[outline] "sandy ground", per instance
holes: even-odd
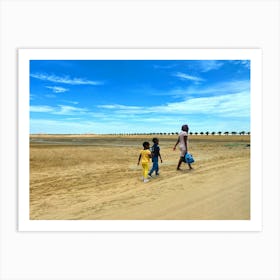
[[[190,171],[184,163],[180,172],[176,168],[179,157],[179,150],[173,151],[172,149],[177,139],[177,135],[165,136],[159,136],[163,162],[160,166],[160,176],[144,184],[141,179],[142,168],[136,164],[144,140],[151,142],[153,135],[139,136],[51,136],[33,135],[30,139],[30,219],[45,220],[75,220],[79,219],[90,220],[102,219],[111,220],[142,220],[243,220],[250,219],[250,148],[246,145],[250,143],[250,136],[190,136],[190,150],[196,161],[193,165],[194,169]]]

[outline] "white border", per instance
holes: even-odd
[[[18,189],[19,198],[18,217],[18,230],[21,231],[171,231],[214,231],[262,231],[262,168],[260,156],[262,148],[261,137],[261,131],[262,116],[261,112],[262,108],[262,67],[261,58],[262,54],[260,49],[18,49],[18,85],[19,107],[18,118],[19,128],[19,164],[18,168],[19,172],[18,180],[19,184]],[[37,59],[43,60],[68,59],[74,60],[83,59],[87,60],[108,59],[128,59],[190,60],[188,59],[197,60],[208,59],[219,60],[236,59],[240,60],[245,59],[251,61],[251,219],[242,221],[238,220],[221,221],[187,220],[162,221],[155,220],[127,221],[121,220],[115,221],[101,220],[103,221],[90,220],[74,221],[70,220],[48,221],[29,220],[29,61]]]

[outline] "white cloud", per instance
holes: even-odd
[[[56,95],[52,94],[46,94],[45,97],[50,98],[56,98]]]
[[[90,128],[94,127],[93,124],[83,123],[79,121],[69,120],[71,121],[63,120],[59,120],[39,119],[35,119],[31,118],[30,121],[30,133],[58,133],[56,134],[65,133],[85,133],[86,131],[90,131]]]
[[[68,89],[62,87],[54,86],[47,86],[45,87],[50,89],[55,93],[62,93],[68,91]]]
[[[200,94],[200,95],[213,94],[217,95],[220,94],[228,94],[237,93],[243,91],[249,91],[250,87],[250,81],[246,80],[241,80],[239,81],[232,81],[220,83],[215,84],[211,86],[196,88],[189,88],[188,91],[189,93]]]
[[[80,103],[77,101],[64,100],[60,100],[63,102],[76,105]]]
[[[49,113],[54,111],[54,108],[49,106],[30,106],[30,112],[36,112],[45,113]]]
[[[248,92],[241,92],[239,93],[208,97],[193,98],[180,102],[172,103],[168,103],[166,106],[152,107],[151,110],[164,113],[179,113],[186,114],[217,115],[222,115],[226,117],[236,117],[249,116],[250,112],[250,96]]]
[[[172,102],[158,106],[142,107],[137,106],[113,105],[105,105],[99,106],[99,108],[111,110],[107,113],[119,115],[119,117],[123,116],[127,118],[130,115],[145,115],[149,114],[168,115],[189,115],[193,114],[206,115],[222,115],[225,117],[242,117],[250,115],[250,97],[249,92],[245,91],[234,94],[230,94],[215,96],[206,97],[192,98],[179,102]]]
[[[58,109],[54,114],[61,115],[77,115],[84,114],[89,111],[86,108],[82,108],[70,106],[64,105],[58,105],[59,108]]]
[[[207,97],[193,98],[179,102],[168,103],[160,106],[140,107],[142,106],[128,106],[117,104],[99,106],[100,111],[91,111],[84,108],[80,108],[71,106],[60,105],[56,107],[42,106],[31,106],[32,112],[43,112],[56,115],[61,115],[63,120],[31,119],[31,133],[43,132],[48,133],[85,133],[90,131],[93,133],[124,133],[128,132],[132,133],[147,132],[174,132],[179,131],[182,123],[188,123],[192,132],[208,131],[224,131],[228,130],[233,131],[250,130],[250,97],[249,92],[240,92],[235,94]],[[84,118],[77,118],[82,116]]]
[[[224,64],[223,62],[215,60],[202,60],[200,61],[199,62],[199,67],[201,72],[208,72],[214,70],[216,70],[223,66]]]
[[[191,97],[200,96],[222,95],[238,93],[239,92],[250,91],[250,81],[248,80],[238,80],[234,81],[224,82],[205,86],[199,85],[192,85],[185,88],[179,88],[167,91],[161,91],[149,90],[149,94],[151,95],[162,96],[171,96],[175,98],[187,98]]]
[[[79,115],[87,113],[89,111],[85,108],[82,108],[70,106],[62,105],[58,105],[57,107],[45,106],[30,106],[30,112],[37,113],[48,113],[58,115]]]
[[[117,104],[111,104],[109,105],[99,105],[96,107],[108,109],[113,109],[128,110],[140,110],[143,108],[139,106],[129,106]]]
[[[127,123],[125,122],[121,122],[113,120],[110,122],[91,121],[79,120],[66,120],[68,119],[60,120],[36,119],[30,118],[30,133],[34,134],[35,133],[43,133],[64,134],[68,133],[70,134],[74,133],[78,134],[91,133],[124,133],[130,131],[134,132],[145,131],[145,127],[141,128]]]
[[[103,84],[103,83],[99,81],[95,81],[89,80],[82,78],[72,78],[68,76],[64,76],[62,77],[54,75],[47,74],[41,73],[34,73],[29,75],[33,78],[34,78],[45,81],[49,81],[51,82],[67,84],[74,85],[98,85]]]
[[[156,69],[171,69],[177,66],[177,64],[162,65],[160,65],[156,64],[152,66]]]
[[[202,82],[205,80],[199,77],[186,74],[181,72],[176,72],[178,73],[174,74],[174,76],[185,80],[189,80],[197,83]]]
[[[250,60],[230,60],[230,62],[236,65],[242,65],[244,68],[249,69],[250,69]]]

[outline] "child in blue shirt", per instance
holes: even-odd
[[[152,158],[153,165],[148,175],[151,177],[152,177],[152,173],[155,171],[157,177],[159,175],[159,171],[158,158],[160,158],[162,164],[162,160],[160,152],[160,148],[158,144],[159,144],[159,139],[157,138],[153,138],[152,140],[154,144],[151,148]]]

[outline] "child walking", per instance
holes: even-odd
[[[151,158],[150,146],[149,142],[144,142],[143,145],[144,150],[141,150],[138,160],[138,166],[140,162],[141,159],[141,162],[143,170],[143,179],[144,183],[150,182],[149,181],[148,176],[150,157]]]
[[[152,140],[154,144],[151,149],[152,157],[152,159],[153,165],[151,169],[148,174],[151,178],[154,170],[157,177],[159,175],[159,171],[158,158],[160,158],[162,164],[162,159],[161,157],[159,143],[159,139],[157,138],[153,138]]]

